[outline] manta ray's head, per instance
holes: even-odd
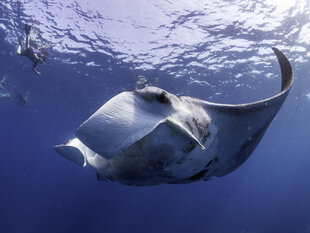
[[[150,86],[145,87],[145,88],[131,92],[124,93],[122,94],[127,95],[128,98],[132,98],[132,96],[134,96],[137,108],[144,108],[153,113],[156,114],[170,115],[174,112],[178,111],[179,108],[182,103],[181,99],[175,95],[170,93],[167,91],[157,87],[151,86]]]
[[[201,122],[193,118],[193,112],[188,104],[182,101],[182,99],[162,89],[155,87],[149,86],[140,90],[123,92],[113,98],[106,103],[86,121],[81,125],[76,134],[78,139],[84,143],[89,148],[100,155],[106,158],[113,158],[121,152],[140,140],[151,132],[161,124],[167,124],[177,130],[189,135],[191,141],[196,141],[199,145],[199,133],[196,124],[205,128],[208,124],[208,118],[203,110],[200,115],[205,116]]]
[[[149,86],[137,91],[136,89],[135,94],[143,99],[148,102],[153,102],[155,101],[161,104],[171,104],[173,97],[176,97],[162,89],[156,87],[150,86]]]

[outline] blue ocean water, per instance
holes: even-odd
[[[0,81],[5,79],[4,86],[0,90],[0,233],[99,232],[110,233],[135,232],[163,233],[200,232],[220,233],[224,232],[257,233],[310,232],[310,168],[309,148],[310,90],[309,48],[310,38],[309,0],[237,1],[212,0],[172,1],[139,0],[129,1],[81,1],[37,0],[13,1],[5,0],[0,2]],[[164,185],[149,187],[131,187],[109,182],[98,182],[91,168],[81,168],[59,156],[52,147],[72,138],[78,126],[110,98],[124,90],[131,90],[147,85],[155,85],[175,94],[192,96],[218,103],[245,103],[269,97],[279,92],[281,80],[279,65],[270,47],[277,47],[287,56],[293,67],[295,80],[290,94],[260,143],[248,160],[239,168],[229,175],[206,182],[177,185]],[[41,47],[49,54],[46,64],[39,65],[40,77],[32,71],[30,61],[16,54],[18,40],[24,38],[24,27],[26,23],[34,26],[31,34],[34,47]],[[27,98],[26,106],[21,98]]]

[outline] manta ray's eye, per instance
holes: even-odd
[[[169,98],[168,100],[167,93],[164,91],[162,91],[161,94],[156,95],[156,99],[161,103],[169,103]]]

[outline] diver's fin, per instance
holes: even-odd
[[[31,25],[26,24],[25,27],[25,32],[28,36],[30,34],[31,26]]]
[[[195,136],[186,128],[178,121],[170,117],[168,117],[165,121],[169,127],[178,133],[182,134],[189,138],[197,144],[204,150],[205,148]]]

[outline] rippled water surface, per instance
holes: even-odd
[[[309,0],[234,1],[200,0],[161,1],[149,0],[79,1],[31,0],[17,1],[1,0],[0,5],[0,80],[6,80],[0,87],[0,144],[2,149],[0,159],[0,232],[118,232],[244,232],[310,232],[310,172],[309,167],[310,109],[310,71],[309,56],[310,41]],[[97,182],[93,171],[86,168],[82,169],[59,157],[53,150],[54,145],[72,137],[76,129],[86,118],[111,97],[120,92],[150,85],[158,86],[175,94],[192,96],[219,103],[245,103],[269,97],[279,92],[281,76],[279,66],[271,47],[277,47],[287,56],[293,67],[295,78],[294,85],[285,103],[250,159],[232,174],[206,182],[183,185],[166,185],[144,188],[133,188],[111,183]],[[32,25],[32,45],[49,53],[46,64],[37,66],[42,75],[38,76],[32,72],[30,61],[15,54],[19,40],[24,40],[24,27],[26,23]]]

